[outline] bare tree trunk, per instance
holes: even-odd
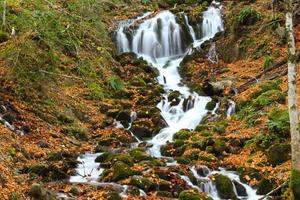
[[[295,41],[293,33],[293,10],[292,6],[293,4],[293,0],[289,0],[287,3],[286,21],[286,25],[288,45],[288,103],[290,123],[291,144],[292,150],[292,168],[291,183],[291,187],[294,199],[300,199],[300,135],[298,127],[299,125],[298,117],[297,102],[297,75],[296,77],[297,71],[296,66],[297,58],[296,54]]]
[[[3,11],[2,16],[3,14],[2,19],[2,26],[5,27],[6,25],[6,1],[3,1]]]

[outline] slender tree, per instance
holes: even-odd
[[[291,180],[290,184],[293,198],[296,200],[300,199],[300,134],[298,126],[299,126],[298,114],[297,105],[297,70],[296,66],[297,58],[296,54],[295,41],[293,33],[293,0],[287,0],[286,24],[288,47],[288,103],[290,123],[291,142],[292,152],[292,167]]]

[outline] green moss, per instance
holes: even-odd
[[[179,132],[175,133],[174,137],[172,138],[175,139],[185,140],[189,139],[190,135],[191,137],[191,132],[188,130],[180,130]]]
[[[116,164],[115,162],[112,168],[113,172],[112,177],[112,181],[113,181],[117,182],[118,181],[129,177],[133,175],[138,174],[137,172],[131,169],[128,165],[121,161],[117,161]]]
[[[138,148],[137,149],[131,150],[129,153],[132,158],[135,162],[140,162],[144,160],[150,160],[152,159],[151,156],[148,155],[144,150],[145,149]]]
[[[244,25],[252,25],[261,19],[261,13],[260,13],[254,9],[254,8],[250,6],[247,6],[243,8],[238,15],[237,14],[236,20],[239,26]]]
[[[277,134],[283,136],[287,136],[289,135],[290,127],[289,115],[288,110],[284,109],[285,110],[281,109],[275,108],[270,112],[269,116],[269,120],[267,124],[267,126],[271,133]]]
[[[152,189],[154,188],[154,183],[147,178],[142,176],[133,176],[130,181],[130,184],[139,188],[146,192],[148,192]]]
[[[176,157],[177,163],[182,164],[190,164],[191,162],[191,160],[185,156],[180,156],[182,157]]]
[[[100,100],[104,98],[105,97],[104,92],[101,86],[98,84],[94,82],[87,84],[87,87],[89,91],[89,98],[92,100]]]
[[[191,190],[184,190],[186,191],[182,191],[179,195],[179,200],[211,200],[213,199],[209,197],[202,194],[196,193],[195,191]]]
[[[283,104],[285,103],[285,99],[286,95],[282,92],[278,90],[270,90],[266,92],[257,97],[253,102],[252,105],[257,108],[257,109],[262,108],[269,105],[273,103],[278,103]]]
[[[106,195],[106,199],[109,200],[121,200],[121,198],[118,192],[114,191],[112,191],[108,192],[108,194]]]
[[[76,126],[69,126],[64,128],[60,131],[63,133],[67,135],[74,136],[75,138],[83,140],[87,138],[86,131],[86,129]]]
[[[236,195],[235,194],[233,189],[233,185],[231,181],[228,177],[225,176],[220,174],[217,174],[213,177],[215,178],[215,182],[216,186],[219,196],[223,199],[237,199]]]
[[[290,187],[292,191],[293,200],[295,200],[300,199],[300,171],[298,171],[294,169],[295,170],[292,170],[290,182]]]

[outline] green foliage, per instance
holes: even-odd
[[[111,57],[107,49],[111,49],[110,40],[105,26],[102,21],[104,4],[96,0],[73,0],[53,3],[55,7],[49,6],[48,1],[38,0],[30,0],[22,3],[22,6],[18,3],[11,7],[8,1],[7,20],[7,24],[3,30],[9,32],[11,27],[16,27],[18,40],[6,43],[6,47],[0,51],[0,58],[5,59],[10,66],[12,77],[16,84],[16,93],[22,98],[29,101],[35,97],[41,98],[46,96],[50,84],[56,84],[56,80],[60,77],[56,74],[67,74],[76,72],[88,79],[99,79],[99,75],[103,73],[101,68],[110,67]]]
[[[117,76],[112,76],[108,78],[107,82],[109,87],[114,90],[117,91],[119,91],[123,89],[124,87],[124,82]]]
[[[256,98],[262,94],[270,90],[280,90],[280,85],[279,87],[280,81],[265,81],[260,83],[259,84],[259,89],[252,93],[251,96],[252,99]]]
[[[268,128],[269,129],[271,133],[278,134],[282,136],[285,136],[289,134],[290,127],[289,116],[288,110],[284,109],[284,110],[276,108],[275,108],[270,112],[269,116],[269,120],[267,124]]]
[[[89,92],[89,97],[93,100],[100,100],[104,98],[105,96],[103,90],[98,84],[93,82],[94,83],[89,83],[87,86],[89,90],[90,94]]]
[[[278,136],[274,134],[270,134],[266,133],[267,134],[262,133],[255,136],[255,137],[248,141],[247,140],[246,146],[254,145],[254,146],[259,148],[266,149],[271,146],[273,142],[279,141],[279,137]]]
[[[263,66],[265,70],[269,68],[269,66],[270,68],[273,62],[273,58],[270,56],[265,56],[263,62]]]
[[[0,30],[0,43],[5,42],[9,39],[9,34]]]
[[[253,25],[253,24],[261,19],[261,13],[257,11],[252,7],[250,6],[246,6],[241,10],[236,19],[239,25]]]
[[[73,136],[78,139],[86,139],[87,135],[86,137],[86,129],[79,127],[75,125],[71,126],[69,126],[62,129],[61,132],[68,135]]]

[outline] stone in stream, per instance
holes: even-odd
[[[233,183],[237,192],[237,195],[240,196],[248,196],[247,193],[246,188],[241,184],[235,180],[233,180]]]
[[[146,192],[149,192],[150,190],[154,190],[156,186],[155,185],[150,179],[142,176],[133,176],[130,181],[130,184],[139,188]]]
[[[121,161],[117,161],[113,166],[112,168],[113,172],[112,177],[112,181],[116,182],[120,180],[122,180],[129,177],[133,175],[137,175],[140,173],[136,171],[131,169],[131,167],[126,164],[125,163]]]
[[[40,185],[41,184],[34,183],[31,187],[30,191],[29,193],[31,197],[35,200],[55,200],[56,198],[54,194],[48,190],[47,190]]]
[[[270,180],[264,178],[259,182],[257,192],[255,192],[259,195],[264,195],[268,193],[273,189],[274,189],[274,185],[273,184]]]
[[[213,176],[219,196],[223,199],[231,199],[236,200],[237,198],[234,192],[233,188],[233,184],[231,180],[228,177],[221,174],[217,174]]]

